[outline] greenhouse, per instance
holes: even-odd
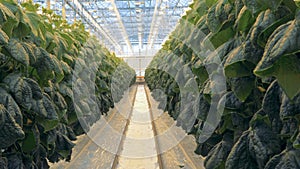
[[[300,169],[300,0],[0,0],[0,169],[172,169]]]

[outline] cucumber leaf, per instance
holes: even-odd
[[[291,14],[287,14],[287,15],[282,17],[282,18],[277,19],[277,20],[270,24],[269,25],[269,26],[262,31],[261,32],[258,36],[257,42],[261,47],[265,47],[268,39],[271,35],[276,29],[276,28],[285,23],[289,21],[293,18],[293,15]]]
[[[235,33],[233,29],[230,27],[226,29],[211,35],[210,41],[213,45],[215,48],[216,49],[223,44],[227,42],[234,37]]]
[[[257,66],[254,71],[255,74],[262,77],[275,76],[278,80],[278,82],[285,92],[290,99],[293,99],[300,91],[300,86],[298,85],[300,81],[300,69],[299,64],[300,60],[298,54],[295,54],[300,51],[300,26],[295,19],[277,28],[274,32],[270,37],[265,50],[263,57]]]
[[[248,31],[252,25],[255,21],[255,19],[251,13],[245,5],[240,11],[239,15],[238,16],[235,24],[237,25],[237,29],[242,32],[248,32]]]
[[[1,28],[0,31],[0,45],[4,45],[8,44],[9,37],[7,35]]]
[[[5,105],[0,104],[0,148],[6,148],[10,146],[15,143],[18,139],[23,139],[25,135],[23,130],[22,129],[16,122],[4,106]]]
[[[300,65],[300,60],[299,56],[292,54],[288,55],[285,55],[281,57],[269,68],[261,71],[260,69],[260,65],[255,69],[255,73],[260,76],[264,77],[265,76],[275,76],[277,79],[279,84],[290,99],[293,99],[300,91],[300,85],[299,87],[300,81],[300,68],[299,63]]]
[[[43,93],[43,98],[41,103],[39,103],[38,109],[35,111],[39,111],[36,113],[39,113],[37,117],[37,120],[42,127],[43,125],[44,131],[45,132],[54,129],[58,124],[59,120],[58,115],[54,106],[54,104],[51,99],[50,96],[45,93]]]
[[[250,126],[250,131],[248,137],[249,147],[249,151],[252,158],[253,160],[254,158],[258,167],[259,168],[263,168],[271,157],[281,152],[280,142],[279,138],[275,132],[273,132],[271,128],[269,119],[267,115],[266,116],[264,111],[258,111],[252,118],[250,122],[251,128]]]
[[[211,32],[215,33],[219,32],[222,27],[222,26],[228,19],[232,9],[232,5],[226,0],[221,0],[219,1],[211,7],[208,10],[206,19],[206,23],[208,27]]]
[[[297,24],[296,20],[293,20],[277,28],[274,32],[270,37],[268,42],[265,48],[265,51],[263,57],[257,66],[254,72],[256,75],[261,76],[265,76],[271,74],[275,70],[271,68],[273,68],[274,64],[281,56],[294,53],[300,52],[300,24]]]
[[[252,91],[255,87],[255,78],[252,76],[247,76],[245,77],[233,78],[230,80],[231,84],[231,89],[232,89],[234,93],[240,101],[244,102],[252,92]]]
[[[210,7],[218,1],[216,0],[205,0],[205,2],[208,8],[209,7]]]
[[[13,98],[7,91],[2,88],[0,88],[0,104],[3,104],[7,110],[10,114],[21,127],[23,126],[23,116],[20,109],[18,105]]]
[[[272,1],[268,0],[257,0],[257,3],[261,4],[260,5],[266,9],[276,10],[282,2],[284,0],[270,0]]]
[[[283,56],[276,65],[276,67],[279,67],[277,73],[276,71],[274,75],[278,80],[278,82],[279,84],[290,99],[293,99],[296,95],[300,93],[300,60],[299,56],[293,55],[289,56],[291,57],[287,57]]]
[[[248,139],[249,131],[245,131],[239,139],[234,145],[229,154],[226,161],[225,166],[226,169],[233,169],[240,168],[255,169],[259,167],[256,167],[256,164],[254,160],[250,158],[249,146]]]
[[[32,131],[27,131],[24,139],[22,143],[22,150],[27,153],[31,152],[37,145],[36,138],[38,136],[39,138],[39,135],[35,135],[36,134]]]
[[[225,73],[226,76],[231,78],[234,77],[242,77],[252,75],[252,71],[255,67],[254,63],[247,61],[246,57],[243,51],[243,46],[241,45],[233,50],[230,54],[229,52],[228,58],[226,59],[224,67]]]
[[[243,0],[244,5],[245,5],[250,12],[254,15],[258,13],[262,10],[262,8],[258,2],[256,1],[258,0]]]
[[[30,61],[29,57],[26,51],[23,47],[21,43],[16,39],[11,38],[8,43],[5,47],[11,56],[13,58],[20,63],[27,66],[29,65]]]
[[[206,169],[218,169],[225,168],[225,162],[227,157],[230,152],[232,147],[233,147],[233,142],[232,135],[226,133],[224,137],[223,136],[223,140],[213,147],[208,154],[204,161],[204,165]]]
[[[267,164],[266,163],[265,169],[283,168],[300,168],[300,162],[299,158],[300,154],[300,150],[298,149],[286,149],[281,153],[277,155],[275,155],[272,159],[271,158]]]
[[[0,19],[1,17],[0,22],[1,24],[6,21],[9,19],[7,18],[15,18],[15,17],[12,11],[7,7],[6,6],[5,4],[1,3],[0,4],[0,15],[1,15]]]
[[[249,37],[252,43],[257,44],[257,40],[259,35],[260,35],[261,31],[265,29],[270,25],[275,22],[276,19],[274,14],[270,11],[272,10],[266,10],[261,12],[256,19],[256,20],[253,26],[252,27],[250,32],[248,36],[251,36]]]

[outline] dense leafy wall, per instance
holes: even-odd
[[[197,153],[205,156],[205,167],[209,169],[218,168],[234,169],[239,168],[251,169],[256,168],[262,169],[281,168],[300,168],[300,151],[299,147],[300,137],[300,81],[300,4],[292,0],[195,0],[187,14],[181,19],[179,24],[163,47],[156,55],[146,71],[146,81],[151,90],[160,89],[168,96],[165,108],[162,103],[161,108],[165,109],[176,120],[180,117],[188,117],[192,120],[193,111],[197,116],[192,129],[188,130],[183,123],[179,124],[191,134],[195,135],[198,141]],[[203,140],[203,130],[206,122],[219,115],[211,116],[210,109],[216,109],[215,114],[221,114],[220,121],[208,139]],[[197,96],[189,95],[190,101],[195,96],[194,103],[182,104],[182,89],[188,89],[191,85],[190,91],[196,90]],[[154,97],[159,101],[163,102],[163,95],[153,93]],[[222,82],[225,88],[216,93],[216,89]],[[215,94],[219,98],[215,104]],[[193,80],[198,84],[193,86]],[[193,77],[188,76],[192,71]],[[187,115],[180,116],[183,112]]]
[[[47,161],[56,162],[62,159],[70,160],[73,144],[72,140],[76,140],[76,136],[87,132],[88,128],[113,106],[115,102],[119,101],[127,88],[135,82],[135,72],[126,63],[103,47],[97,40],[84,30],[84,26],[80,23],[69,24],[59,16],[55,15],[52,11],[44,9],[41,15],[37,13],[38,6],[31,3],[25,3],[20,6],[13,0],[0,1],[0,124],[0,168],[49,168]],[[111,84],[128,84],[113,89]]]

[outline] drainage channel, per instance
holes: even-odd
[[[158,147],[157,143],[155,139],[155,126],[153,126],[153,122],[151,113],[149,109],[149,105],[146,94],[144,85],[138,85],[138,86],[132,111],[131,116],[129,120],[128,125],[124,134],[124,138],[121,143],[118,155],[116,159],[112,168],[123,169],[162,169],[161,160],[160,156],[157,149]]]

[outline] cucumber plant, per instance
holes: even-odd
[[[300,58],[299,21],[300,7],[298,1],[288,0],[276,0],[272,1],[264,0],[194,0],[186,14],[180,20],[178,25],[170,35],[163,47],[156,55],[146,71],[145,78],[150,90],[161,89],[167,96],[167,105],[161,108],[166,111],[177,121],[180,114],[188,112],[180,110],[191,109],[197,116],[193,129],[186,131],[196,137],[198,146],[195,152],[205,157],[204,166],[209,169],[233,168],[256,169],[285,168],[300,168],[299,130],[300,126],[299,110],[300,84]],[[181,105],[181,91],[179,86],[188,86],[189,81],[181,85],[179,79],[185,79],[188,73],[182,73],[186,66],[192,71],[198,88],[198,95],[194,105],[187,104]],[[209,111],[211,107],[215,109],[224,108],[220,122],[209,138],[204,141],[201,138],[205,121],[209,120]],[[220,96],[218,104],[213,104],[214,88],[219,83],[225,83],[226,89]],[[222,82],[212,79],[218,71],[223,72],[226,79]],[[161,95],[152,94],[157,101],[162,101]],[[178,124],[184,128],[184,124]]]
[[[114,102],[119,101],[128,86],[123,86],[115,89],[118,100],[114,100],[111,88],[112,79],[116,70],[121,77],[117,79],[119,85],[129,81],[130,85],[135,82],[135,72],[122,60],[102,46],[97,39],[88,33],[81,22],[70,24],[52,11],[44,8],[38,13],[39,5],[34,4],[30,1],[20,5],[14,0],[0,0],[0,141],[0,168],[49,168],[48,161],[57,162],[62,159],[69,161],[74,145],[73,141],[77,136],[89,131],[82,125],[90,126],[98,120],[114,106]],[[75,102],[74,96],[88,88],[92,88],[96,91],[91,95],[77,99],[81,102]],[[94,77],[93,83],[87,83],[87,79]]]

